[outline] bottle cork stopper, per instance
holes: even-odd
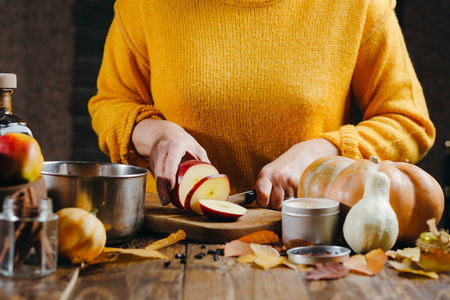
[[[16,89],[17,87],[17,78],[16,74],[10,73],[0,73],[0,88],[5,88]]]

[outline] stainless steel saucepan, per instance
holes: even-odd
[[[89,211],[103,202],[106,204],[98,210],[97,216],[105,226],[107,234],[107,244],[121,243],[129,240],[139,231],[143,224],[144,218],[146,181],[147,169],[131,165],[97,162],[59,161],[45,161],[41,174],[45,181],[48,195],[53,201],[55,211],[67,207],[79,207]]]

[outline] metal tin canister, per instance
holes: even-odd
[[[314,246],[298,247],[287,250],[287,255],[289,260],[294,263],[299,264],[314,264],[330,262],[344,262],[348,260],[350,256],[351,250],[345,247],[330,245],[325,245],[321,246]]]
[[[284,243],[294,239],[305,239],[311,242],[315,245],[330,245],[337,244],[338,238],[339,206],[339,202],[334,200],[321,198],[294,198],[283,202],[282,209],[282,239]]]

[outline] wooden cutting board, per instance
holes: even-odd
[[[145,206],[144,229],[159,233],[168,234],[175,232],[179,229],[183,229],[186,233],[187,238],[193,240],[206,243],[224,243],[236,239],[253,232],[261,230],[270,230],[275,232],[280,235],[281,233],[281,212],[262,208],[249,208],[246,214],[234,222],[219,222],[207,219],[206,217],[194,214],[183,210],[176,207],[171,204],[162,207],[157,195],[147,193]]]

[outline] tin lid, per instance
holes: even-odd
[[[16,74],[10,73],[0,73],[0,88],[11,89],[16,89],[17,87],[17,78]]]
[[[335,214],[339,212],[339,202],[335,200],[320,198],[295,198],[288,200],[284,201],[282,207],[282,213],[297,215],[308,216],[317,216],[322,215]]]
[[[338,246],[309,246],[305,247],[298,247],[287,250],[288,259],[292,262],[298,264],[312,264],[330,262],[343,262],[349,259],[351,250],[349,248]]]

